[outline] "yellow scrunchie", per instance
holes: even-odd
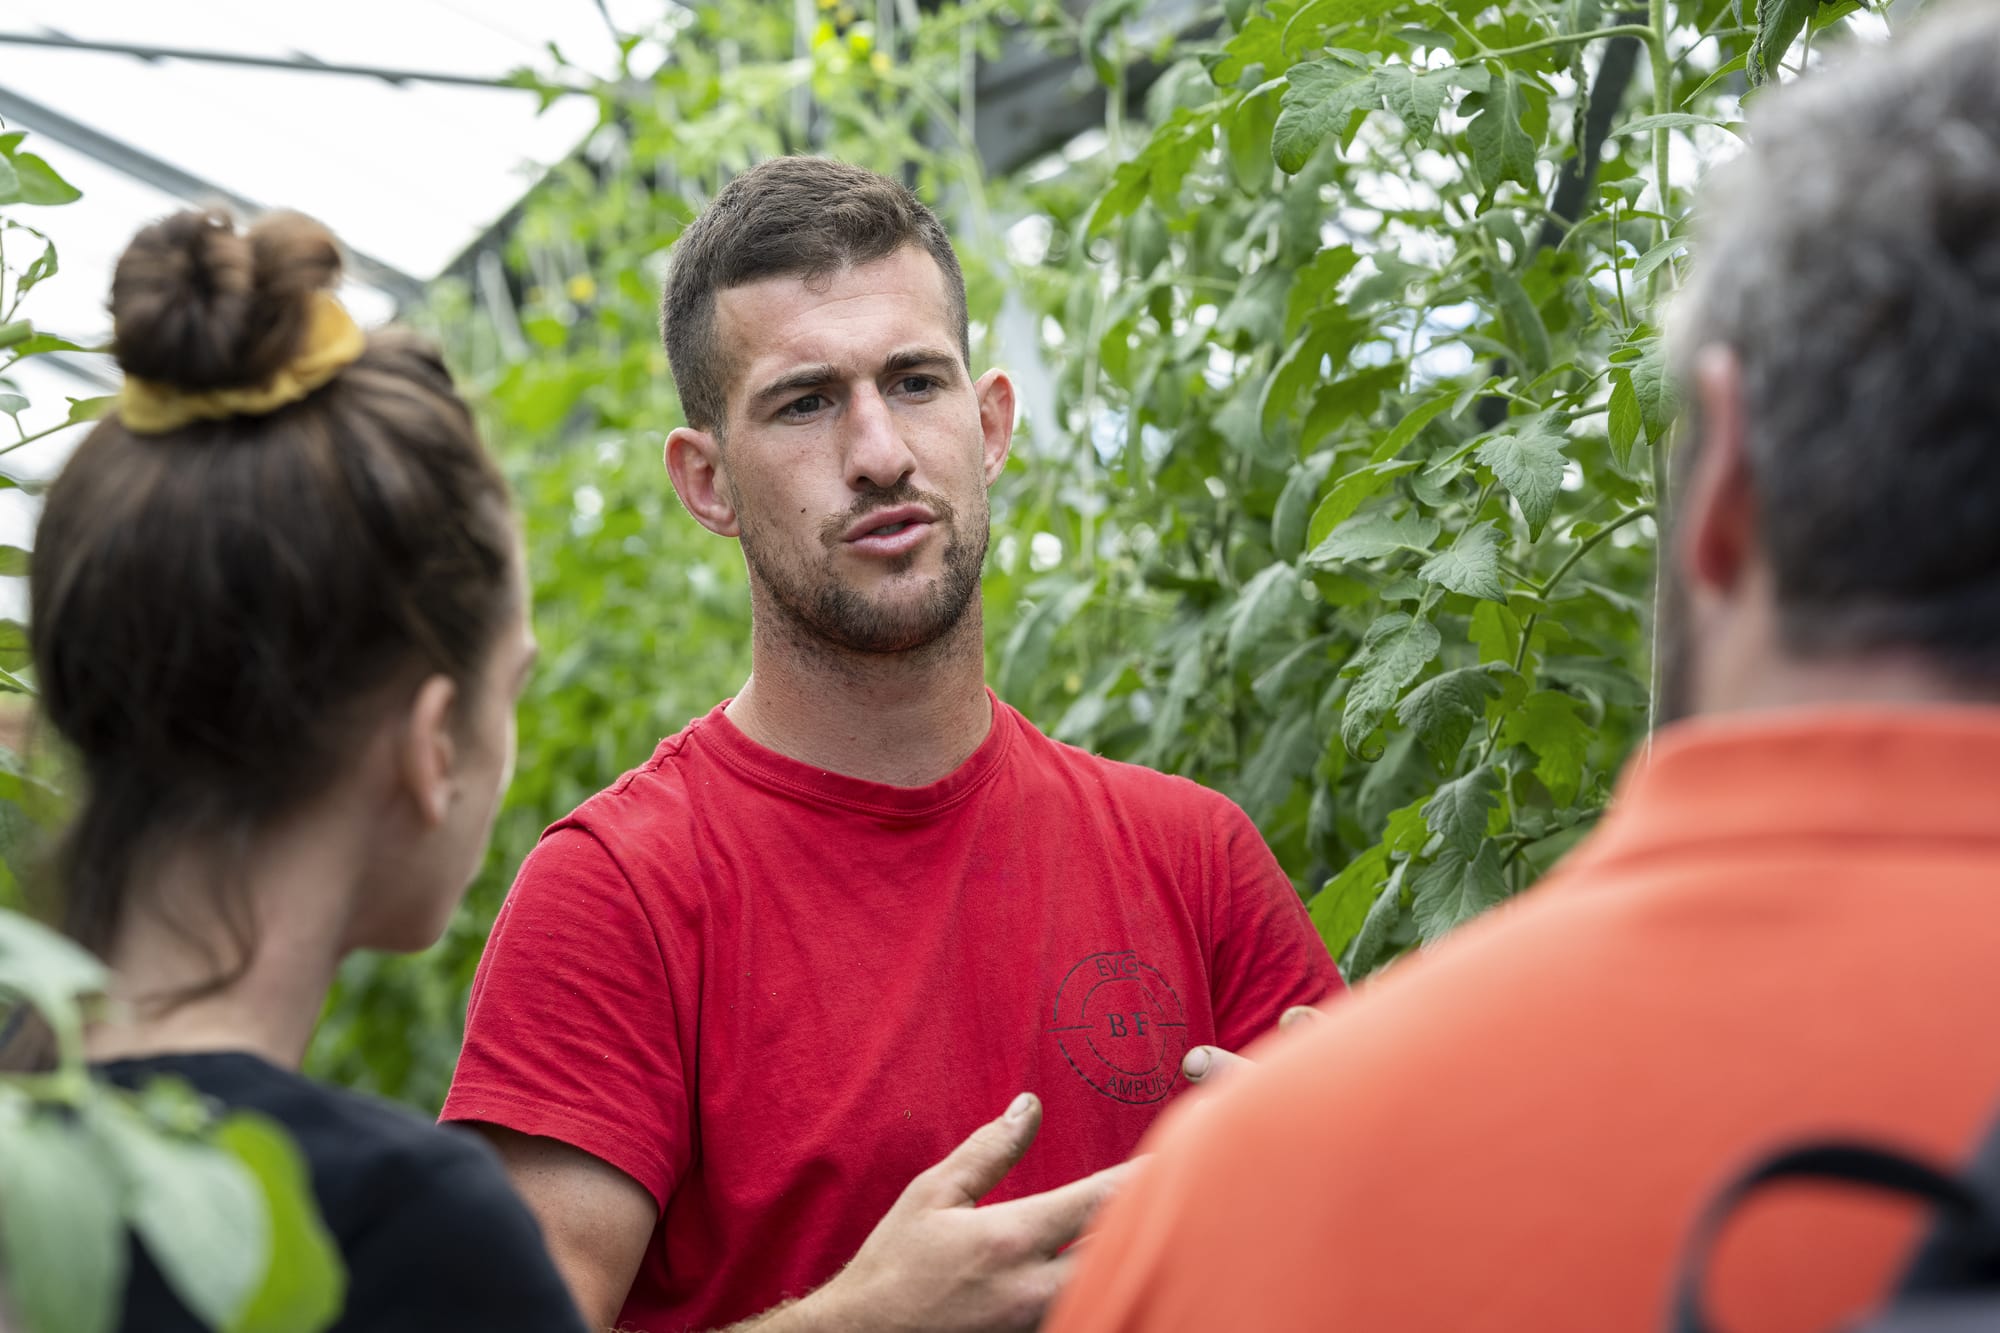
[[[361,356],[366,346],[366,336],[331,293],[315,293],[303,346],[295,357],[261,384],[201,391],[186,391],[161,383],[127,375],[119,395],[117,413],[124,426],[135,434],[159,436],[196,421],[267,414],[307,396]]]

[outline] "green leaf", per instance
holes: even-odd
[[[98,419],[110,412],[116,405],[117,399],[115,394],[81,399],[68,397],[70,408],[65,424],[77,424]]]
[[[0,545],[0,577],[14,577],[25,576],[29,571],[31,555],[29,551],[9,545]]]
[[[20,996],[59,1027],[65,1014],[74,1016],[77,997],[102,993],[108,983],[108,974],[103,964],[79,945],[17,912],[0,909],[0,990]]]
[[[1381,463],[1393,458],[1415,439],[1430,422],[1451,408],[1456,396],[1455,392],[1448,392],[1430,399],[1404,416],[1372,452],[1370,462]]]
[[[1489,765],[1442,784],[1421,809],[1426,827],[1443,840],[1445,848],[1456,849],[1469,859],[1485,841],[1489,815],[1496,806],[1501,785],[1501,775]]]
[[[1690,94],[1683,99],[1683,105],[1692,104],[1697,101],[1712,88],[1735,72],[1745,69],[1749,58],[1747,50],[1720,66],[1712,73]]]
[[[1567,805],[1576,799],[1592,734],[1589,725],[1580,714],[1580,701],[1558,691],[1542,690],[1529,695],[1522,705],[1509,714],[1500,734],[1501,744],[1526,748],[1537,757],[1535,773],[1558,803]]]
[[[261,1280],[227,1333],[316,1333],[334,1324],[343,1306],[347,1281],[337,1245],[321,1220],[304,1160],[279,1127],[255,1113],[237,1112],[221,1123],[214,1136],[218,1146],[235,1157],[255,1182],[270,1222],[270,1259]]]
[[[1687,241],[1683,238],[1671,238],[1648,251],[1636,261],[1631,271],[1631,276],[1636,284],[1644,284],[1658,267],[1687,249]]]
[[[1414,619],[1404,612],[1393,612],[1376,619],[1367,632],[1360,651],[1348,669],[1360,673],[1348,691],[1341,727],[1343,745],[1356,758],[1372,758],[1362,747],[1403,690],[1437,654],[1442,644],[1438,630],[1426,619]]]
[[[1485,665],[1448,670],[1414,687],[1397,706],[1396,715],[1402,725],[1416,732],[1441,768],[1447,768],[1457,756],[1485,708],[1486,700],[1501,693],[1499,684]]]
[[[42,281],[55,275],[59,270],[57,251],[52,243],[46,245],[43,251],[20,276],[16,290],[18,295],[26,293]]]
[[[1315,460],[1295,465],[1272,510],[1272,550],[1283,559],[1296,558],[1305,547],[1317,490],[1324,478],[1331,461],[1330,455],[1321,455]]]
[[[17,394],[5,393],[0,393],[0,413],[15,419],[18,425],[18,414],[30,405],[29,400]],[[0,330],[0,336],[4,336],[4,330]]]
[[[1273,160],[1287,174],[1298,174],[1328,133],[1343,132],[1355,113],[1379,106],[1381,94],[1377,86],[1374,69],[1335,56],[1294,66],[1289,72],[1271,142]]]
[[[17,345],[14,350],[22,357],[52,352],[85,352],[106,350],[101,348],[89,348],[58,336],[45,333],[38,333]]]
[[[1302,391],[1308,386],[1323,379],[1327,361],[1337,370],[1346,357],[1356,338],[1366,327],[1361,321],[1343,317],[1337,320],[1308,328],[1285,351],[1272,371],[1257,405],[1257,417],[1264,439],[1275,438]]]
[[[1500,585],[1500,529],[1489,522],[1462,531],[1448,548],[1431,557],[1417,573],[1417,578],[1469,597],[1483,597],[1496,602],[1506,600],[1507,592]]]
[[[12,619],[0,619],[0,667],[11,671],[20,669],[28,665],[31,660],[30,644],[26,627]]]
[[[1631,383],[1649,441],[1655,443],[1667,432],[1677,411],[1664,362],[1664,348],[1658,339],[1652,339],[1644,355],[1632,365],[1630,372]]]
[[[1681,112],[1672,112],[1638,117],[1612,130],[1608,138],[1650,133],[1657,130],[1686,130],[1704,126],[1719,127],[1736,134],[1738,126],[1713,117]]]
[[[1365,367],[1322,387],[1314,396],[1302,430],[1303,440],[1308,447],[1315,447],[1335,433],[1372,415],[1383,396],[1397,387],[1403,378],[1403,367],[1399,364]]]
[[[1241,669],[1258,649],[1267,644],[1292,611],[1300,606],[1298,573],[1290,564],[1276,563],[1263,569],[1244,587],[1230,611],[1225,644],[1225,655],[1231,669]]]
[[[1279,98],[1273,89],[1245,99],[1232,109],[1223,122],[1223,129],[1232,175],[1239,188],[1249,195],[1262,195],[1270,190],[1273,179],[1270,146],[1279,108]]]
[[[1441,525],[1436,518],[1412,512],[1396,519],[1379,512],[1352,518],[1339,525],[1307,555],[1305,563],[1312,567],[1323,567],[1349,562],[1377,559],[1399,550],[1427,552],[1440,535]]]
[[[1412,882],[1414,919],[1424,942],[1430,943],[1504,899],[1505,885],[1496,844],[1488,840],[1473,855],[1448,845],[1433,863],[1418,873]]]
[[[1377,844],[1356,856],[1314,896],[1308,905],[1309,914],[1330,954],[1337,959],[1359,932],[1370,910],[1381,893],[1389,877],[1388,850]]]
[[[118,1162],[126,1179],[126,1216],[169,1285],[189,1311],[213,1328],[229,1326],[243,1312],[267,1269],[271,1251],[270,1225],[256,1181],[235,1158],[209,1143],[159,1131],[123,1102],[104,1102],[93,1109],[90,1125]]]
[[[1488,467],[1517,502],[1530,527],[1531,537],[1538,537],[1553,510],[1567,462],[1562,450],[1567,440],[1543,415],[1524,419],[1511,430],[1482,443],[1475,456],[1479,463]]]
[[[1314,509],[1308,526],[1306,540],[1309,547],[1316,547],[1354,514],[1361,504],[1376,493],[1390,480],[1417,467],[1416,461],[1385,461],[1364,466],[1339,478]]]
[[[1379,69],[1376,73],[1377,84],[1387,108],[1396,115],[1421,146],[1428,146],[1455,79],[1456,69],[1448,69],[1419,72],[1407,64],[1396,64]]]
[[[1501,182],[1512,180],[1532,189],[1536,189],[1536,143],[1523,127],[1527,109],[1516,75],[1510,69],[1498,83],[1490,86],[1480,97],[1480,110],[1467,125],[1466,136],[1474,171],[1484,193],[1490,194]]]
[[[1328,664],[1327,650],[1334,637],[1327,635],[1319,635],[1298,644],[1289,650],[1274,664],[1258,674],[1252,683],[1252,690],[1257,699],[1267,708],[1275,712],[1281,709],[1296,683],[1302,681],[1315,682]]]
[[[1381,845],[1393,856],[1409,857],[1421,854],[1428,844],[1432,835],[1422,813],[1422,808],[1428,798],[1421,798],[1390,813],[1385,822]]]
[[[0,324],[0,349],[15,347],[29,339],[34,333],[32,322],[25,320],[18,320]]]
[[[1479,649],[1481,663],[1513,663],[1519,649],[1523,630],[1518,616],[1508,607],[1499,603],[1482,601],[1474,608],[1470,622],[1468,637]]]
[[[1297,333],[1310,313],[1338,297],[1338,286],[1358,264],[1361,256],[1352,246],[1343,244],[1320,249],[1307,264],[1290,274],[1274,272],[1279,286],[1289,288],[1285,316],[1285,337],[1289,338]]]
[[[1514,273],[1502,267],[1492,266],[1488,276],[1511,348],[1519,354],[1522,368],[1529,379],[1538,376],[1548,369],[1553,359],[1553,350],[1547,327],[1539,311]]]
[[[1166,214],[1177,216],[1183,211],[1178,203],[1181,184],[1197,158],[1214,141],[1215,110],[1197,112],[1183,107],[1157,129],[1137,156],[1115,168],[1111,185],[1093,208],[1085,230],[1091,236],[1101,235],[1115,220],[1129,215],[1149,198]]]
[[[1759,0],[1757,11],[1757,34],[1751,45],[1746,67],[1752,87],[1768,81],[1818,5],[1819,0]]]
[[[1268,821],[1300,780],[1308,777],[1324,746],[1314,733],[1312,714],[1302,708],[1283,718],[1263,733],[1263,738],[1246,759],[1231,790],[1241,807],[1255,821]]]
[[[1614,458],[1621,471],[1628,467],[1631,452],[1642,428],[1641,412],[1629,372],[1621,368],[1612,373],[1612,389],[1608,405],[1607,434]]]
[[[23,1333],[111,1333],[123,1301],[128,1251],[116,1180],[76,1124],[17,1105],[0,1108],[0,1251],[9,1305],[23,1322]]]
[[[1343,974],[1350,981],[1357,981],[1369,974],[1385,960],[1403,911],[1403,884],[1410,862],[1406,860],[1397,863],[1388,880],[1370,908],[1342,963]]]
[[[10,160],[0,160],[0,205],[16,204],[22,202],[22,190],[20,176]]]
[[[1035,681],[1046,668],[1054,638],[1060,629],[1071,621],[1095,591],[1095,581],[1085,580],[1069,584],[1038,600],[1032,609],[1017,622],[1002,648],[997,684],[1002,697],[1021,699],[1029,698]]]
[[[31,153],[16,153],[12,159],[12,166],[18,177],[19,202],[32,205],[51,206],[70,203],[81,197],[81,193],[68,183],[41,158]]]

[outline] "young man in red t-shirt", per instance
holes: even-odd
[[[1068,1270],[1062,1253],[1183,1078],[1182,1059],[1198,1047],[1236,1048],[1341,984],[1291,885],[1241,810],[1200,786],[1056,745],[984,687],[979,575],[988,537],[987,493],[1010,449],[1015,396],[1002,371],[971,377],[963,280],[942,226],[903,186],[821,159],[781,159],[738,177],[680,239],[662,321],[687,424],[670,435],[665,459],[678,495],[700,523],[743,544],[753,603],[753,673],[737,696],[660,745],[650,760],[553,827],[527,862],[497,922],[472,993],[466,1044],[444,1117],[479,1124],[494,1139],[588,1317],[660,1333],[754,1321],[763,1329],[1031,1329]]]

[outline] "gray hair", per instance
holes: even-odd
[[[1751,115],[1751,147],[1704,188],[1693,280],[1673,311],[1670,351],[1676,381],[1685,387],[1698,349],[1723,344],[1743,364],[1747,451],[1786,647],[1807,657],[1914,648],[1954,674],[1985,683],[2000,682],[2000,7],[1968,2],[1942,11],[1889,42],[1761,99]]]

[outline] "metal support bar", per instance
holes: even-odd
[[[201,49],[175,48],[115,42],[87,41],[59,34],[43,35],[0,33],[0,43],[85,52],[122,55],[148,61],[175,60],[371,78],[395,85],[422,83],[481,88],[523,90],[525,85],[513,79],[372,66],[330,63],[304,56],[277,57]],[[562,87],[557,95],[582,94],[588,90]],[[538,84],[532,91],[543,91]]]
[[[0,119],[32,129],[118,171],[193,204],[224,202],[243,217],[254,217],[270,211],[267,206],[164,161],[9,90],[0,87]],[[383,261],[348,246],[346,254],[350,271],[358,278],[389,293],[401,306],[417,302],[424,293],[422,281]]]

